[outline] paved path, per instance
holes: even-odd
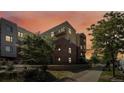
[[[76,73],[75,72],[75,76],[71,78],[65,78],[60,81],[69,82],[76,82],[74,81],[79,82],[97,82],[98,81],[101,74],[102,73],[103,65],[99,64],[97,66],[91,69],[83,71]]]

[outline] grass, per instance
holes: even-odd
[[[61,79],[66,77],[70,77],[70,78],[74,76],[74,73],[69,71],[48,71],[58,79]]]
[[[103,71],[99,79],[99,82],[110,82],[112,77],[112,71]]]
[[[111,80],[113,77],[113,75],[112,70],[110,71],[103,71],[98,81],[99,82],[111,82]],[[117,79],[124,80],[124,74],[119,71],[116,69],[115,74],[116,74],[115,78]]]

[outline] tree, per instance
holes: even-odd
[[[117,57],[118,52],[123,51],[124,51],[124,45],[123,47],[124,43],[124,13],[120,12],[110,12],[106,13],[103,17],[103,19],[99,21],[95,24],[91,25],[90,28],[87,29],[90,30],[94,33],[92,34],[94,38],[93,39],[93,48],[99,52],[100,53],[105,54],[103,53],[108,52],[110,55],[111,61],[113,64],[113,76],[115,76],[115,61]]]
[[[100,62],[98,56],[97,55],[93,55],[91,58],[91,63],[92,61],[95,65],[96,64]]]
[[[24,36],[24,45],[20,46],[21,51],[19,52],[21,53],[19,53],[23,60],[25,62],[29,64],[41,64],[45,65],[46,64],[50,64],[52,60],[51,57],[53,55],[51,55],[54,48],[53,44],[52,43],[52,39],[46,37],[44,38],[39,34],[35,34],[31,35],[27,35],[25,38]]]

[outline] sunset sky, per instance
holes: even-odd
[[[43,32],[61,23],[65,21],[67,21],[75,28],[77,32],[82,32],[86,34],[87,38],[87,48],[90,48],[92,44],[91,45],[90,39],[93,37],[88,36],[88,32],[89,33],[86,29],[87,28],[92,24],[96,23],[99,19],[100,20],[105,13],[106,12],[99,12],[91,11],[93,12],[76,11],[78,12],[72,11],[62,12],[62,11],[60,12],[56,11],[52,12],[54,11],[50,11],[44,12],[46,11],[37,12],[39,11],[32,12],[34,11],[29,12],[25,11],[27,12],[15,12],[17,11],[13,12],[9,11],[8,13],[7,11],[5,12],[1,11],[0,13],[0,17],[3,17],[18,24],[19,26],[23,27],[28,30],[35,33],[36,32],[41,31],[39,32]]]

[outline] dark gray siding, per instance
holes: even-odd
[[[7,20],[3,18],[0,18],[0,57],[1,57],[16,58],[18,55],[17,56],[18,52],[17,46],[19,45],[22,45],[23,43],[23,38],[18,36],[18,32],[20,32],[24,34],[24,36],[28,34],[34,34],[21,27],[17,26],[17,24]],[[6,42],[5,39],[6,36],[11,36],[12,38],[12,42]],[[9,46],[11,51],[7,52],[5,49],[6,46]]]
[[[1,29],[0,38],[1,48],[0,46],[1,52],[0,53],[1,57],[16,57],[17,55],[16,47],[17,37],[16,39],[17,31],[17,25],[8,21],[4,19],[0,19]],[[6,42],[5,39],[6,35],[13,37],[12,38],[12,42]],[[5,51],[5,47],[8,46],[9,46],[11,50],[10,52]]]

